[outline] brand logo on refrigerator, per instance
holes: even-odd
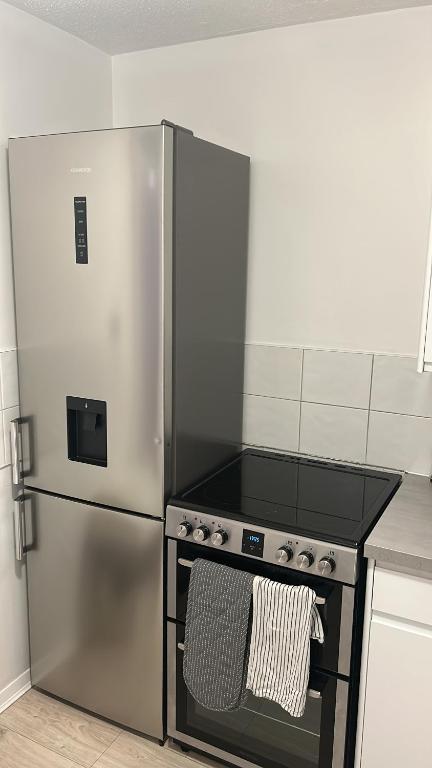
[[[71,173],[90,173],[92,172],[92,168],[88,167],[72,167],[70,170]]]

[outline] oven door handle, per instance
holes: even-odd
[[[192,568],[193,562],[193,561],[183,558],[178,558],[178,564],[183,567]],[[326,603],[326,598],[318,596],[316,596],[315,603],[317,605],[325,605]]]
[[[317,699],[321,699],[322,695],[320,691],[313,689],[309,688],[307,692],[307,693],[310,698]],[[185,648],[184,643],[178,641],[177,646],[178,650],[179,650],[184,653]]]

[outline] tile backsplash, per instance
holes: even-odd
[[[415,358],[389,355],[317,350],[268,345],[246,344],[244,399],[244,444],[390,468],[426,475],[432,474],[432,373],[417,374]],[[16,349],[0,352],[0,468],[10,463],[9,426],[11,420],[19,415]]]
[[[10,421],[19,415],[18,399],[18,386],[17,359],[16,350],[0,351],[0,468],[10,463],[10,441],[9,437],[10,429]]]
[[[427,475],[432,474],[432,373],[416,373],[416,358],[408,357],[247,344],[244,404],[244,444],[289,451],[294,451],[332,459],[369,464]]]

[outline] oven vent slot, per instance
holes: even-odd
[[[194,562],[183,558],[179,558],[178,560],[178,564],[184,567],[191,568]],[[318,605],[325,605],[326,603],[326,598],[321,597],[317,595],[315,602]]]

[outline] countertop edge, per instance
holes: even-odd
[[[410,474],[405,474],[402,483],[364,544],[364,556],[375,561],[384,567],[388,564],[394,568],[407,569],[429,577],[432,573],[432,485],[429,477]]]
[[[401,551],[381,546],[370,544],[366,544],[364,550],[364,556],[368,559],[375,560],[378,566],[382,565],[384,568],[387,564],[390,566],[416,571],[421,575],[423,573],[428,575],[432,575],[432,559],[426,558]]]

